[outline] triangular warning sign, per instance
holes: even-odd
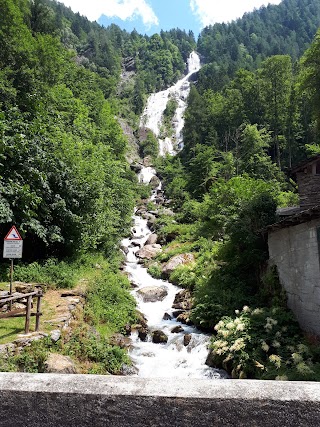
[[[6,236],[4,240],[22,240],[22,239],[16,227],[14,226],[13,225],[9,232]]]

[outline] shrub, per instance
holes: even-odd
[[[226,369],[235,378],[285,379],[304,380],[319,380],[320,364],[315,362],[316,358],[311,349],[304,340],[299,327],[291,312],[283,307],[263,308],[256,308],[252,310],[247,306],[240,312],[236,309],[236,317],[230,316],[223,317],[215,326],[216,336],[211,340],[212,356],[216,366]]]

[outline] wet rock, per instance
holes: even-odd
[[[141,242],[134,240],[132,240],[130,246],[131,247],[141,247]]]
[[[171,329],[171,333],[179,333],[184,331],[185,330],[181,327],[183,326],[178,325]]]
[[[131,334],[131,326],[128,322],[125,326],[125,332],[126,336],[130,336]]]
[[[61,337],[61,330],[57,329],[50,331],[50,337],[52,341],[52,342],[56,343]]]
[[[162,270],[163,274],[167,276],[169,276],[178,266],[192,263],[195,259],[193,254],[191,253],[186,253],[184,254],[179,254],[171,258],[164,266]]]
[[[167,296],[168,292],[166,287],[162,287],[150,286],[151,287],[146,287],[142,288],[137,292],[142,298],[144,302],[154,302],[161,301]]]
[[[147,320],[144,314],[137,310],[137,319],[139,324],[143,326],[141,327],[147,328]]]
[[[148,329],[144,328],[140,328],[142,329],[139,329],[138,334],[139,339],[144,342],[147,341],[148,333]]]
[[[167,343],[168,339],[168,337],[163,331],[159,330],[154,330],[152,334],[152,342],[155,343]]]
[[[164,208],[163,210],[162,208],[162,214],[165,215],[170,216],[174,216],[175,214],[172,210],[168,208]]]
[[[193,324],[189,317],[191,313],[186,311],[178,315],[177,320],[178,321],[189,326],[193,325]]]
[[[157,243],[158,236],[156,236],[158,235],[154,233],[152,234],[148,237],[148,238],[146,242],[146,245],[152,245]]]
[[[191,341],[192,337],[192,335],[190,334],[185,334],[183,340],[183,342],[184,346],[188,346]]]
[[[216,367],[216,365],[214,361],[214,358],[213,351],[214,350],[210,349],[207,356],[205,363],[207,366],[212,367]]]
[[[136,256],[141,259],[151,259],[153,258],[162,251],[161,246],[162,245],[154,244],[152,245],[147,245],[140,249],[136,252]]]
[[[129,252],[129,251],[128,247],[121,245],[120,248],[123,252],[126,256]]]
[[[62,354],[54,353],[50,353],[50,354],[48,358],[45,362],[45,371],[48,373],[70,374],[74,374],[78,373],[76,366],[74,362],[70,357],[61,355]]]
[[[193,307],[193,300],[190,291],[184,289],[179,292],[175,295],[175,298],[172,306],[174,309],[189,310]]]
[[[184,310],[174,310],[172,314],[174,318],[176,318],[180,315],[184,313]]]
[[[172,319],[172,315],[171,317],[168,313],[165,313],[163,317],[163,320],[171,320]]]
[[[7,291],[0,291],[0,296],[1,298],[5,298],[5,297],[9,296],[9,292]]]
[[[131,171],[132,170],[137,173],[139,173],[142,169],[143,166],[141,164],[135,163],[134,163],[130,164]]]

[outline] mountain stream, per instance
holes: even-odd
[[[193,378],[206,378],[221,379],[226,377],[224,372],[210,367],[205,364],[208,353],[208,347],[210,336],[201,332],[194,327],[179,323],[174,315],[175,309],[172,308],[176,295],[182,290],[167,281],[152,278],[148,273],[146,268],[140,263],[138,251],[145,246],[152,233],[147,224],[149,212],[136,211],[133,217],[132,237],[123,240],[122,245],[126,253],[125,269],[133,288],[132,293],[136,299],[138,309],[144,316],[147,322],[148,333],[143,340],[137,331],[132,333],[132,347],[130,351],[130,357],[138,371],[137,375],[141,377],[155,378],[164,377]],[[169,97],[173,96],[178,102],[178,107],[174,119],[175,136],[173,141],[169,137],[164,140],[159,139],[160,155],[173,154],[182,147],[183,114],[186,107],[186,101],[189,91],[189,78],[200,69],[200,59],[196,53],[192,51],[188,63],[188,74],[167,90],[151,95],[141,119],[141,126],[151,129],[159,138],[161,123],[161,119]],[[152,301],[147,301],[140,292],[150,287],[163,290],[166,295]],[[148,183],[156,175],[156,171],[151,167],[141,167],[139,174],[139,182]],[[160,331],[165,334],[167,342],[154,343],[152,337],[153,331]],[[161,184],[154,190],[150,199],[155,205],[157,211],[157,199],[160,193],[162,197]]]

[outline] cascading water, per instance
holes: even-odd
[[[217,378],[226,378],[224,373],[205,364],[208,353],[208,344],[210,337],[191,326],[183,325],[174,318],[172,306],[176,295],[181,289],[166,281],[155,279],[150,276],[147,271],[139,262],[137,252],[144,247],[151,233],[147,225],[147,220],[137,215],[133,215],[134,225],[132,229],[132,237],[124,240],[121,245],[127,249],[125,269],[134,288],[132,292],[137,301],[138,309],[145,316],[150,334],[144,342],[139,338],[138,331],[132,334],[132,347],[130,354],[134,364],[138,369],[138,376],[145,377]],[[186,100],[189,90],[189,79],[191,75],[200,69],[200,62],[199,57],[194,51],[190,56],[188,63],[188,74],[180,80],[172,87],[164,91],[151,95],[141,120],[141,125],[152,130],[159,137],[161,123],[161,119],[169,97],[174,95],[178,102],[178,107],[174,118],[177,149],[182,142],[183,114],[186,107]],[[141,296],[141,290],[149,287],[157,288],[165,292],[166,296],[159,300],[152,302],[146,302]],[[148,183],[157,172],[150,167],[142,167],[138,176],[139,182]],[[161,155],[175,152],[172,141],[168,139],[159,141]],[[159,344],[152,343],[151,332],[160,329],[167,337],[167,342]],[[150,201],[155,200],[158,193],[161,189],[161,182],[159,187],[154,191]],[[173,330],[180,325],[177,331]],[[149,213],[145,212],[147,217]]]
[[[163,91],[152,94],[149,98],[145,109],[141,117],[140,126],[152,130],[159,141],[159,148],[160,156],[164,156],[166,153],[171,154],[175,154],[176,150],[182,148],[182,131],[184,124],[183,114],[186,108],[186,102],[190,88],[190,77],[195,73],[200,70],[200,58],[196,52],[192,52],[188,60],[188,74],[171,87]],[[174,125],[175,134],[173,139],[168,137],[164,139],[159,139],[163,114],[168,102],[169,98],[173,98],[177,101],[178,105],[173,121]],[[175,143],[172,142],[174,138]]]

